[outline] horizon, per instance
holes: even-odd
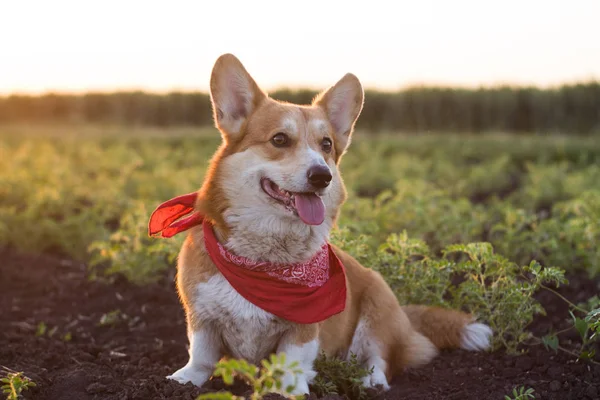
[[[461,90],[490,90],[506,88],[516,90],[520,89],[551,90],[560,89],[561,87],[581,85],[593,85],[600,84],[600,79],[594,79],[559,83],[545,86],[539,85],[523,85],[507,83],[500,83],[496,84],[471,86],[465,85],[447,85],[431,83],[417,84],[413,84],[397,88],[383,88],[363,87],[366,92],[373,92],[393,94],[400,93],[415,89],[438,89]],[[0,98],[17,97],[71,96],[100,95],[107,95],[137,93],[149,95],[165,96],[171,94],[195,94],[210,95],[209,89],[176,89],[154,90],[143,88],[133,88],[121,87],[114,90],[93,90],[59,91],[29,92],[12,92],[4,93],[0,91]],[[285,91],[295,92],[308,91],[318,93],[326,88],[297,87],[283,86],[264,91],[270,94]]]
[[[569,5],[559,1],[532,0],[526,3],[510,0],[501,5],[480,3],[474,0],[463,0],[451,3],[430,1],[398,4],[392,10],[385,2],[369,1],[369,7],[352,7],[351,3],[307,1],[293,9],[277,2],[264,1],[251,4],[240,1],[201,3],[183,0],[170,3],[168,9],[161,8],[161,3],[131,1],[124,4],[111,0],[100,5],[63,0],[58,2],[37,4],[35,13],[22,3],[11,3],[0,8],[0,36],[19,38],[6,43],[0,68],[0,96],[21,95],[104,93],[139,91],[160,94],[175,92],[207,92],[212,66],[219,55],[230,52],[236,55],[261,87],[270,92],[283,89],[321,90],[333,84],[347,72],[356,74],[366,89],[393,92],[415,87],[487,88],[503,86],[547,88],[600,81],[600,43],[595,38],[595,16],[600,15],[600,2],[588,0]],[[307,28],[310,23],[322,28]]]

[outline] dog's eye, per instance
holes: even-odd
[[[331,152],[332,147],[332,143],[331,139],[325,137],[321,143],[322,150],[327,153]]]
[[[290,141],[289,137],[285,134],[280,132],[275,135],[271,138],[271,143],[276,147],[285,147],[289,145]]]

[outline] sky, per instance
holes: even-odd
[[[347,72],[355,73],[367,88],[390,90],[416,85],[487,86],[503,84],[548,86],[600,78],[600,36],[598,29],[600,0],[506,0],[500,1],[460,0],[380,1],[299,0],[294,1],[224,0],[209,2],[202,0],[142,1],[20,0],[1,2],[0,7],[0,94],[129,90],[168,91],[207,90],[213,63],[220,54],[233,53],[239,58],[260,86],[268,90],[281,87],[323,88],[333,84]]]

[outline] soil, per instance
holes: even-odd
[[[0,253],[0,374],[7,370],[22,371],[38,384],[23,393],[25,399],[193,399],[199,394],[224,388],[224,384],[218,379],[211,380],[202,389],[169,381],[164,377],[186,363],[187,357],[184,316],[175,291],[172,271],[156,284],[136,286],[120,278],[111,283],[87,280],[85,265],[48,255],[28,255],[4,248]],[[527,347],[527,354],[516,356],[507,355],[502,352],[476,354],[459,350],[444,353],[427,366],[407,372],[393,381],[391,390],[380,395],[380,399],[501,399],[516,386],[523,385],[534,388],[537,399],[600,399],[600,365],[579,361],[564,352],[554,353],[540,345]],[[548,311],[548,316],[537,318],[529,329],[540,336],[551,329],[564,329],[568,316],[566,304],[551,292],[539,293],[539,299]],[[598,281],[594,282],[581,275],[570,276],[571,284],[559,291],[573,302],[583,301],[599,292]],[[578,338],[575,331],[561,335],[561,345]],[[241,396],[249,391],[245,385],[237,382],[233,391]],[[38,331],[41,322],[47,326],[44,333]],[[327,396],[333,400],[340,396]]]

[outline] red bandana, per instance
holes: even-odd
[[[162,237],[169,237],[202,223],[206,249],[212,261],[236,291],[247,300],[258,307],[279,317],[296,323],[307,324],[320,322],[344,310],[346,301],[346,279],[343,265],[328,243],[324,244],[317,254],[311,259],[305,262],[289,265],[283,265],[266,262],[258,262],[230,253],[217,240],[211,225],[197,212],[193,212],[197,194],[191,193],[170,200],[160,205],[151,215],[148,229],[151,236],[160,233]],[[179,219],[190,213],[188,217]]]

